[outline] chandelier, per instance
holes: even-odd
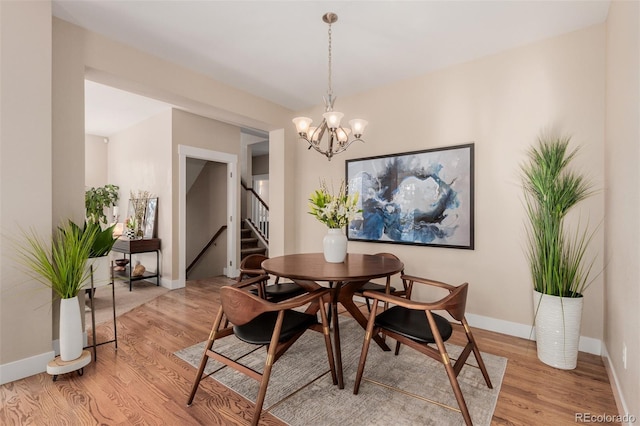
[[[322,20],[328,24],[328,88],[326,97],[323,97],[325,105],[325,110],[322,121],[318,127],[311,127],[313,120],[307,117],[297,117],[292,120],[296,127],[298,135],[309,144],[308,150],[312,148],[318,152],[326,156],[330,162],[333,156],[346,150],[353,142],[358,141],[364,142],[361,138],[368,121],[361,119],[353,119],[349,121],[350,128],[341,126],[341,121],[344,115],[343,113],[333,110],[335,101],[332,89],[332,34],[331,25],[336,22],[338,18],[337,14],[329,12],[322,16]],[[354,137],[350,140],[350,133]]]

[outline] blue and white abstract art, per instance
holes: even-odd
[[[349,240],[435,246],[465,249],[474,249],[473,209],[474,143],[463,145],[390,155],[349,160],[345,161],[349,194],[359,193],[359,202],[362,213],[350,222],[347,233]]]

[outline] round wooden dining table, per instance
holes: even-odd
[[[338,385],[340,389],[344,388],[337,304],[340,303],[362,327],[366,330],[367,319],[355,304],[353,300],[353,294],[369,280],[393,275],[402,271],[404,266],[401,261],[387,257],[376,255],[348,253],[344,263],[330,263],[325,261],[323,253],[301,253],[270,258],[262,262],[262,269],[272,275],[289,279],[310,290],[317,288],[319,282],[328,282],[332,289],[331,308],[336,366],[338,371]],[[381,348],[386,351],[390,350],[380,335],[373,338]]]

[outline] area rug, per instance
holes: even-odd
[[[383,352],[373,341],[370,347],[362,383],[358,395],[353,395],[353,386],[365,331],[351,318],[340,318],[340,329],[345,388],[341,389],[332,384],[322,334],[314,332],[306,332],[274,365],[263,409],[290,425],[346,425],[351,424],[372,425],[459,425],[464,423],[461,413],[446,407],[458,408],[457,403],[445,371],[441,364],[407,347],[402,347],[397,357],[392,352]],[[490,425],[507,363],[506,358],[484,353],[483,357],[494,388],[488,389],[472,354],[457,377],[475,425]],[[218,381],[251,401],[256,401],[259,383],[211,359],[205,372]],[[262,372],[266,352],[264,348],[246,344],[232,336],[222,339],[213,348]],[[175,355],[197,368],[200,362],[206,341],[178,351]],[[447,344],[450,355],[454,360],[463,348]],[[389,347],[395,347],[395,341],[387,337]]]
[[[129,291],[129,283],[117,279],[114,284],[115,286],[115,294],[116,316],[119,316],[143,304],[148,302],[169,291],[168,289],[151,282],[142,280],[134,283],[132,291]],[[95,288],[94,303],[96,326],[113,320],[112,289],[110,285]],[[91,325],[90,301],[88,291],[85,297],[86,312],[86,324],[89,329]]]

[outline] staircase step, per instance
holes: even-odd
[[[251,254],[262,254],[266,253],[266,249],[262,247],[255,247],[251,248],[245,248],[241,249],[241,258],[243,258]]]

